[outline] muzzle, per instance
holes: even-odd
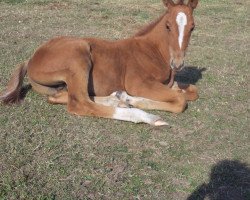
[[[171,62],[171,66],[172,70],[178,71],[182,70],[182,69],[184,66],[184,61],[183,60],[177,61],[172,60]]]

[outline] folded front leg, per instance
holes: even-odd
[[[175,113],[179,113],[184,111],[186,107],[186,100],[184,94],[176,90],[169,88],[163,84],[155,81],[144,81],[136,80],[127,84],[127,92],[130,96],[131,95],[128,99],[131,101],[131,105],[143,109],[151,109],[162,110],[171,112]],[[131,99],[131,96],[136,97]]]
[[[197,87],[194,85],[190,84],[186,84],[179,82],[174,82],[173,86],[172,87],[173,90],[176,90],[184,94],[185,97],[187,101],[194,101],[198,99],[199,98],[198,91]]]

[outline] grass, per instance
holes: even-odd
[[[247,15],[250,4],[244,0],[230,1],[205,0],[200,2],[195,14],[197,28],[192,37],[187,58],[187,65],[203,70],[200,75],[196,84],[200,91],[200,99],[189,104],[189,108],[182,114],[178,115],[156,111],[152,112],[161,116],[173,126],[171,127],[157,128],[142,124],[135,124],[105,119],[70,116],[63,106],[54,106],[47,104],[45,98],[33,92],[29,92],[23,104],[10,107],[0,105],[0,199],[189,199],[231,199],[249,199],[250,170],[249,109],[249,16]],[[57,35],[89,36],[110,39],[124,38],[130,36],[142,25],[158,17],[164,10],[160,0],[145,1],[141,0],[117,0],[75,1],[32,0],[20,1],[0,1],[0,90],[4,89],[15,65],[30,57],[39,44]]]

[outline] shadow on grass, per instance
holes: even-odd
[[[196,84],[201,78],[202,80],[202,74],[205,70],[206,72],[206,68],[200,68],[192,66],[186,66],[184,69],[177,73],[176,78],[175,76],[175,81],[180,82],[186,84]]]
[[[250,169],[248,165],[239,161],[224,160],[213,166],[210,176],[210,181],[207,185],[205,183],[200,186],[189,196],[187,200],[202,200],[206,199],[213,200],[250,200]]]

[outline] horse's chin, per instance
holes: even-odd
[[[178,68],[174,67],[171,66],[172,70],[177,73],[178,72],[182,71],[185,67],[186,66],[182,66]]]

